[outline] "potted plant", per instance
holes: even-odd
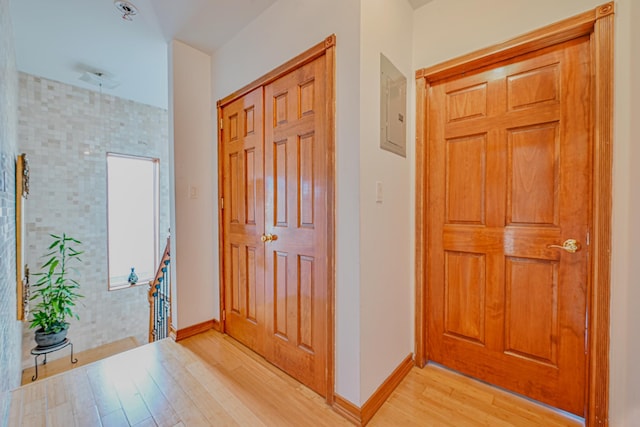
[[[35,332],[35,340],[39,347],[47,347],[55,345],[61,342],[65,339],[69,325],[68,321],[71,317],[80,318],[74,311],[75,301],[83,296],[77,293],[80,284],[71,277],[71,273],[78,271],[73,268],[74,263],[81,262],[80,256],[83,252],[76,249],[75,245],[81,245],[80,241],[63,233],[62,235],[50,235],[53,240],[43,258],[48,258],[41,268],[41,272],[33,275],[40,276],[36,283],[32,285],[30,300],[38,300],[32,311],[31,329],[37,328]]]

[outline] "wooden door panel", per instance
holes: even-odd
[[[558,344],[560,341],[558,331],[558,262],[552,261],[507,257],[506,261],[505,296],[505,340],[504,351],[509,354],[528,359],[535,363],[542,363],[557,367]]]
[[[325,213],[327,208],[326,167],[327,143],[323,124],[326,112],[325,93],[325,58],[321,57],[265,87],[265,173],[266,233],[276,235],[278,239],[265,244],[267,275],[265,281],[267,313],[266,323],[267,340],[265,357],[320,394],[326,395],[326,358],[327,280],[326,271],[327,251]]]
[[[257,186],[262,178],[255,174],[257,169],[263,169],[257,163],[263,160],[257,158],[255,148],[251,148],[249,149],[245,149],[245,162],[244,167],[245,179],[244,181],[245,185],[244,192],[245,198],[244,202],[245,212],[245,224],[250,225],[256,225],[257,223],[256,213],[258,208],[257,191]]]
[[[288,139],[278,141],[274,141],[273,154],[273,165],[275,180],[273,188],[273,214],[275,225],[279,227],[286,227],[289,225],[288,214],[289,213],[288,204],[289,199],[288,194],[288,181],[289,177],[287,173],[288,159],[287,160],[288,143]]]
[[[274,251],[273,294],[273,333],[277,340],[276,346],[281,345],[292,344],[312,355],[318,351],[318,345],[322,344],[316,338],[314,313],[316,300],[320,297],[315,288],[315,271],[318,267],[312,256],[297,255],[297,259],[291,259],[292,255],[281,251]],[[275,352],[284,350],[273,349]]]
[[[446,101],[447,103],[447,122],[451,122],[480,117],[486,117],[487,113],[487,82],[484,81],[477,84],[457,89],[453,89],[447,93]]]
[[[512,73],[506,78],[507,86],[507,99],[508,111],[510,111],[537,106],[541,104],[560,103],[560,83],[561,71],[558,62],[535,69]],[[530,68],[526,64],[525,68]]]
[[[486,174],[487,135],[482,134],[447,140],[446,145],[446,187],[447,223],[485,224]]]
[[[429,105],[428,186],[429,220],[427,238],[428,303],[430,318],[427,328],[429,359],[582,416],[584,405],[586,295],[588,279],[588,254],[587,237],[589,225],[591,149],[590,128],[590,61],[588,40],[583,38],[432,85]],[[582,251],[572,254],[548,246],[562,244],[568,237],[582,242]]]
[[[524,128],[508,130],[507,201],[507,224],[517,225],[559,226],[559,164],[557,160],[560,155],[560,134],[558,122],[551,122]]]
[[[230,152],[227,157],[228,161],[229,181],[228,207],[227,208],[230,212],[229,222],[233,224],[240,224],[240,210],[242,206],[242,202],[240,198],[241,194],[242,194],[240,188],[242,183],[237,181],[241,180],[240,152]]]
[[[298,181],[297,185],[299,189],[298,194],[298,208],[299,212],[298,223],[299,228],[313,229],[315,226],[315,186],[314,165],[315,167],[314,155],[316,148],[316,142],[314,132],[298,137]],[[305,114],[310,111],[306,110]]]
[[[284,252],[279,252],[273,251],[274,258],[273,265],[273,292],[274,296],[273,301],[273,333],[279,338],[285,341],[289,341],[291,335],[288,326],[290,315],[290,310],[295,308],[295,302],[290,300],[291,296],[295,296],[290,287],[294,284],[289,282],[289,270],[288,266],[289,262],[289,254]]]
[[[482,254],[466,253],[445,251],[445,325],[444,329],[446,334],[460,337],[481,345],[485,344],[486,270],[486,257]]]
[[[260,238],[264,232],[263,147],[263,137],[262,126],[257,124],[262,122],[263,100],[263,93],[261,88],[224,107],[222,112],[223,128],[223,198],[226,204],[223,211],[225,280],[225,292],[226,332],[258,352],[263,352],[264,320],[264,248]]]

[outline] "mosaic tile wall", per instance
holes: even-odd
[[[34,272],[42,264],[42,256],[50,241],[49,233],[67,233],[82,241],[85,253],[79,271],[80,292],[84,295],[78,308],[80,321],[72,321],[68,336],[74,342],[74,351],[79,352],[134,335],[141,345],[147,342],[149,309],[146,295],[147,285],[108,292],[107,247],[106,161],[107,152],[160,158],[160,214],[161,246],[158,251],[163,250],[169,222],[168,111],[26,74],[19,73],[19,107],[18,118],[19,150],[28,153],[30,168],[30,195],[25,207],[26,243],[26,259]],[[35,344],[32,331],[25,326],[23,336],[23,367],[34,365],[29,351]],[[51,358],[68,357],[67,351],[50,354]]]
[[[22,324],[16,320],[16,283],[15,260],[15,161],[17,150],[17,98],[18,84],[9,7],[10,0],[0,0],[0,426],[6,425],[8,417],[9,397],[8,391],[20,385],[21,371],[21,338]]]

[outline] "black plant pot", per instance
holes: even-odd
[[[35,330],[35,340],[38,346],[42,348],[54,346],[61,343],[65,338],[67,334],[68,330],[68,324],[64,329],[59,332],[47,334],[41,329]]]

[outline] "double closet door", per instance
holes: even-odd
[[[223,229],[224,331],[323,396],[327,393],[328,318],[329,313],[327,220],[328,202],[328,118],[326,54],[221,106],[221,170],[223,206]]]

